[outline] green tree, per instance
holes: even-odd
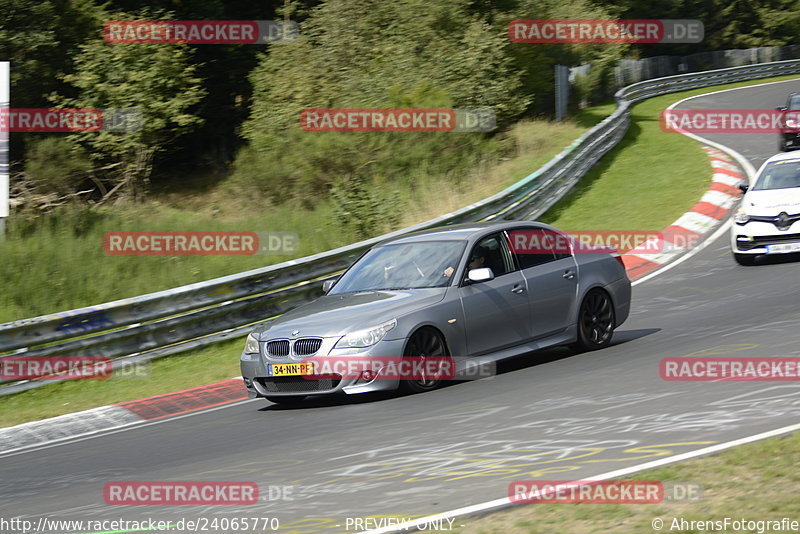
[[[523,74],[523,92],[537,96],[528,111],[535,115],[541,114],[552,115],[555,103],[555,66],[559,64],[572,66],[588,63],[592,64],[589,79],[585,82],[587,97],[597,92],[603,93],[605,87],[611,83],[610,72],[617,60],[623,57],[630,47],[626,44],[609,43],[515,43],[511,50],[516,66]],[[519,0],[511,10],[496,15],[497,20],[506,27],[510,21],[517,19],[611,19],[616,18],[612,10],[597,6],[587,0],[574,0],[570,2],[564,2],[560,0]]]
[[[509,44],[504,29],[494,27],[469,12],[464,1],[457,0],[384,2],[380,0],[331,0],[313,10],[301,30],[302,38],[298,43],[272,47],[269,55],[263,55],[251,78],[254,90],[251,120],[245,125],[244,134],[252,141],[258,138],[258,133],[267,124],[271,130],[281,130],[296,122],[301,109],[325,105],[382,106],[390,104],[390,92],[411,93],[428,86],[446,94],[456,107],[494,107],[502,124],[517,115],[527,105],[528,97],[519,94],[519,77],[506,53]]]
[[[72,72],[79,44],[97,35],[97,9],[91,0],[0,0],[0,61],[10,61],[10,86],[11,106],[15,108],[40,108],[49,106],[47,95],[55,91],[71,94],[70,87],[63,82],[61,75]],[[15,164],[26,160],[27,145],[42,134],[15,134],[10,136],[10,157]]]
[[[237,159],[237,176],[255,182],[274,199],[297,198],[318,198],[336,188],[336,201],[342,204],[344,198],[356,199],[376,180],[409,180],[423,172],[452,172],[455,177],[482,156],[487,140],[480,134],[426,134],[396,133],[326,134],[302,132],[299,125],[300,112],[306,108],[440,108],[493,108],[501,127],[508,124],[527,107],[530,98],[521,92],[520,76],[507,52],[509,44],[504,28],[493,26],[461,0],[400,0],[394,3],[377,0],[330,0],[311,10],[297,42],[273,46],[249,76],[254,90],[250,116],[242,131],[250,144]]]
[[[662,55],[685,55],[706,51],[767,46],[779,46],[795,44],[800,31],[800,10],[794,0],[595,0],[597,4],[621,18],[630,19],[696,19],[704,22],[705,34],[702,43],[690,44],[642,44],[632,46],[642,57]]]
[[[0,0],[0,60],[11,62],[11,96],[14,107],[20,108],[45,106],[47,102],[46,95],[55,90],[65,88],[58,76],[72,71],[78,45],[91,37],[96,30],[95,21],[96,7],[88,0]]]
[[[71,98],[54,96],[54,101],[65,107],[108,109],[134,109],[141,113],[140,128],[133,131],[120,132],[106,131],[73,134],[79,142],[87,148],[92,159],[114,170],[106,176],[113,189],[123,189],[128,196],[135,200],[142,199],[148,189],[154,156],[164,150],[180,136],[190,131],[203,121],[191,110],[205,95],[200,79],[195,76],[196,66],[190,62],[190,49],[184,45],[108,44],[99,38],[80,47],[75,73],[65,76],[65,80],[77,90],[78,96]],[[147,18],[119,13],[110,18],[119,19]],[[150,18],[167,18],[156,14]]]

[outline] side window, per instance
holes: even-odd
[[[520,228],[509,231],[509,240],[512,251],[522,269],[528,268],[571,256],[569,237],[564,234],[539,228]]]
[[[571,238],[568,234],[549,231],[547,233],[553,234],[554,236],[552,249],[556,260],[567,258],[570,258],[573,254],[573,248],[571,244]]]
[[[502,234],[494,234],[479,241],[473,248],[468,259],[468,265],[464,275],[471,269],[485,267],[491,268],[495,277],[506,274],[514,270],[513,260],[504,240]]]

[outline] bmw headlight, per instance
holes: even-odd
[[[387,333],[397,325],[396,319],[391,320],[380,325],[350,333],[344,336],[336,343],[335,348],[362,348],[374,345],[383,339]]]
[[[247,336],[245,348],[245,354],[259,354],[260,352],[259,341],[252,332]]]
[[[744,208],[740,207],[737,211],[734,217],[734,221],[738,224],[746,224],[750,219],[749,215],[745,212]]]

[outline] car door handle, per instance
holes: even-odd
[[[519,294],[523,293],[525,290],[525,288],[521,286],[514,286],[511,291],[514,293]]]
[[[562,276],[566,279],[572,279],[575,277],[575,273],[573,271],[569,270],[566,270]]]

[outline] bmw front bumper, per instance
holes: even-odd
[[[365,379],[361,376],[332,374],[295,376],[270,376],[267,367],[272,364],[300,363],[311,356],[299,356],[292,353],[284,357],[275,357],[267,354],[266,341],[259,343],[261,349],[259,354],[247,354],[243,352],[240,359],[240,365],[244,382],[249,398],[280,396],[317,396],[341,394],[354,394],[396,390],[399,384],[398,378],[385,378],[378,373],[370,379]],[[384,339],[370,347],[359,349],[334,349],[333,347],[340,337],[323,338],[322,346],[313,356],[314,360],[322,361],[327,357],[338,360],[354,359],[380,362],[381,358],[402,356],[405,343],[405,339],[388,340]]]

